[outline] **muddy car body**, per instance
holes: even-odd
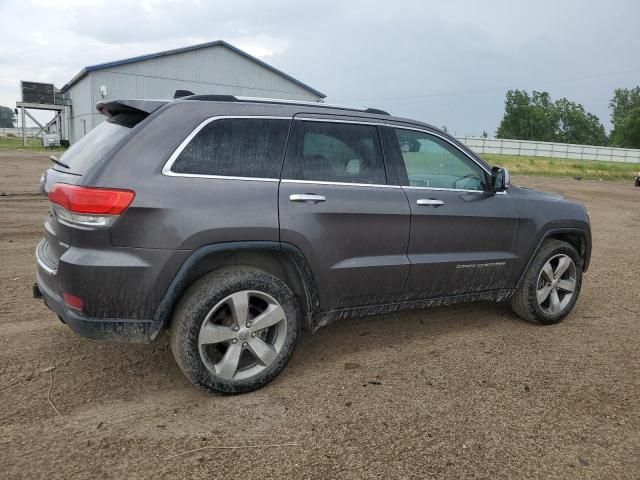
[[[281,101],[212,96],[189,96],[171,101],[122,100],[97,105],[109,118],[54,162],[42,181],[52,205],[37,252],[38,273],[34,291],[70,328],[89,338],[149,343],[168,329],[177,363],[193,383],[210,391],[240,393],[265,385],[285,367],[302,330],[310,330],[347,316],[383,313],[472,300],[511,301],[515,311],[525,319],[545,324],[561,321],[575,304],[591,253],[590,223],[584,206],[559,196],[509,185],[508,171],[488,165],[453,137],[427,124],[390,116],[383,111]]]

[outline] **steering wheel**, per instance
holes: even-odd
[[[456,184],[461,181],[472,178],[477,178],[475,174],[468,174],[454,180],[453,183],[453,188],[458,189],[464,188],[465,187],[460,187]],[[467,182],[465,185],[465,186],[469,184],[468,180]]]

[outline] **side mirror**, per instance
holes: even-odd
[[[492,188],[493,192],[503,192],[507,190],[509,186],[510,182],[510,174],[506,168],[498,167],[493,167],[491,176]]]

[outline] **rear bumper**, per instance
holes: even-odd
[[[182,262],[183,252],[178,251],[119,248],[110,246],[104,249],[71,247],[63,253],[57,261],[48,253],[47,240],[43,240],[36,249],[37,269],[34,297],[41,297],[49,308],[59,316],[61,320],[79,335],[89,338],[103,340],[114,340],[130,343],[148,343],[158,335],[158,325],[153,319],[166,285]],[[82,311],[70,307],[63,301],[63,292],[82,298],[86,303]]]
[[[39,265],[36,285],[34,289],[34,297],[40,296],[48,308],[58,315],[61,321],[67,325],[76,333],[84,337],[97,340],[114,340],[129,343],[149,343],[153,321],[149,320],[114,319],[108,318],[91,318],[65,305],[61,297],[48,285],[46,275],[51,275],[42,271]]]

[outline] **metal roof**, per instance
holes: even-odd
[[[99,64],[85,67],[66,84],[61,89],[62,93],[66,91],[72,86],[91,72],[108,68],[146,60],[154,58],[217,46],[223,46],[283,77],[316,95],[322,98],[327,97],[323,93],[296,79],[276,68],[222,40],[209,42],[175,49],[128,58],[116,61]]]

